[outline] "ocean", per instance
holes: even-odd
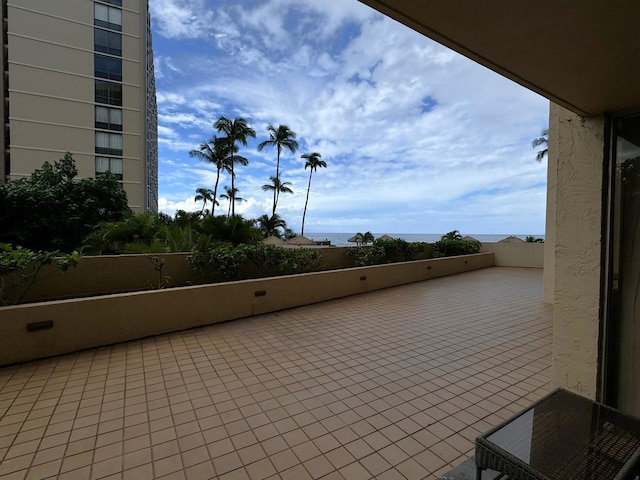
[[[306,233],[306,237],[316,241],[327,240],[331,241],[331,245],[336,246],[354,246],[354,243],[349,243],[347,240],[355,235],[355,232],[351,233]],[[398,234],[388,233],[387,235],[396,238],[401,238],[408,242],[427,242],[432,243],[441,239],[443,234]],[[524,239],[529,235],[511,234],[461,234],[464,236],[470,236],[482,242],[496,242],[505,238],[511,235]],[[374,233],[375,239],[385,234],[383,233]],[[536,238],[540,238],[544,239],[544,235],[532,235]]]

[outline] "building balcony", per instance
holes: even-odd
[[[473,454],[475,437],[550,392],[552,307],[542,303],[542,269],[493,267],[264,315],[68,354],[0,369],[0,479],[58,478],[63,479],[336,479],[436,479]]]

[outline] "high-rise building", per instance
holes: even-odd
[[[0,0],[2,4],[2,62],[3,66],[2,87],[3,101],[0,105],[5,134],[0,136],[4,160],[0,165],[0,181],[28,176],[45,162],[57,160],[67,151],[72,152],[80,178],[95,177],[109,170],[120,180],[127,194],[130,207],[135,211],[157,211],[157,116],[154,73],[148,0]]]

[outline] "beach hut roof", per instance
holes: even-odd
[[[462,240],[469,241],[479,241],[473,237],[466,235],[468,236],[463,237]]]
[[[273,245],[284,245],[285,243],[281,238],[272,235],[262,240],[261,243],[263,243]]]
[[[362,234],[359,233],[355,235],[347,240],[349,242],[362,243],[364,240],[364,238]]]
[[[525,241],[520,238],[512,235],[500,240],[499,241],[499,242],[510,243],[521,243]]]
[[[286,243],[290,245],[316,245],[316,243],[312,240],[308,239],[308,238],[301,235],[292,238],[287,241]]]
[[[391,235],[384,234],[378,238],[378,240],[387,241],[395,240],[395,238],[390,236]]]

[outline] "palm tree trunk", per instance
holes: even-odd
[[[277,203],[279,195],[278,187],[279,183],[279,171],[280,151],[280,147],[278,144],[277,149],[277,159],[276,178],[276,182],[274,186],[274,195],[273,208],[272,215],[275,215]]]
[[[231,184],[231,188],[233,192],[235,188],[235,179],[234,166],[235,160],[234,162],[234,157],[232,154],[231,159],[231,177],[232,175]],[[234,203],[231,198],[230,201],[230,211],[229,209],[230,214],[236,215],[235,214],[234,205]]]
[[[220,168],[218,168],[217,172],[217,176],[214,188],[213,202],[211,214],[213,218],[214,214],[216,204],[217,194],[217,190],[219,182],[220,172]]]
[[[306,198],[302,220],[301,235],[304,236],[304,227],[307,208],[309,197],[311,181],[313,170],[314,169],[310,169],[310,174],[309,178],[308,187]]]

